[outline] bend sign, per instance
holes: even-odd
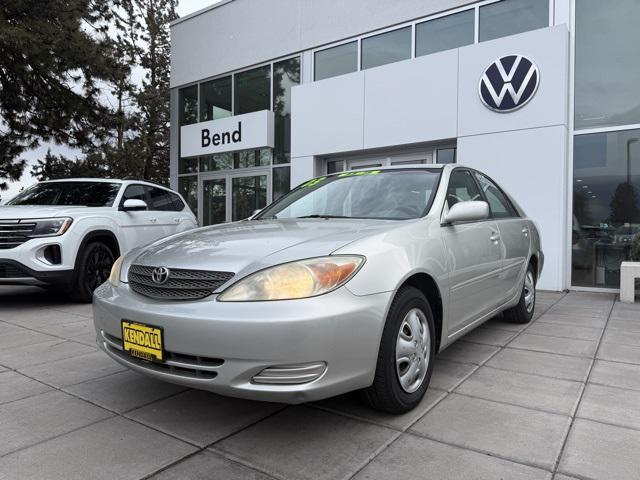
[[[181,127],[180,157],[188,157],[221,153],[243,150],[265,148],[274,148],[274,115],[272,111],[264,110],[256,112],[188,125]]]

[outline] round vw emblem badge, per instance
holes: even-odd
[[[532,99],[539,85],[540,77],[538,68],[534,62],[522,55],[510,55],[499,58],[486,68],[479,82],[479,95],[484,105],[491,110],[501,113],[511,112],[522,107]]]
[[[170,274],[170,270],[165,267],[156,267],[152,272],[151,278],[153,282],[159,285],[163,285],[168,281]]]

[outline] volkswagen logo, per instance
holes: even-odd
[[[484,105],[491,110],[501,113],[512,112],[522,107],[532,99],[539,85],[540,77],[538,68],[534,62],[522,55],[510,55],[499,58],[486,68],[479,82],[479,95]]]
[[[165,284],[168,280],[170,275],[170,270],[165,267],[158,267],[153,270],[151,275],[152,281],[156,284],[161,285]]]

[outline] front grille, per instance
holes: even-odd
[[[147,297],[159,300],[198,300],[208,296],[234,276],[232,272],[224,272],[178,269],[171,269],[168,279],[165,284],[159,285],[153,281],[152,276],[155,267],[136,265],[132,265],[128,272],[128,279],[130,287],[134,292]]]
[[[0,220],[0,250],[5,249],[12,249],[24,243],[29,240],[29,236],[36,227],[36,223],[21,223],[20,221],[10,222]]]
[[[12,264],[0,262],[0,279],[26,278],[31,277],[28,273],[17,267]]]
[[[165,351],[166,359],[162,362],[144,360],[130,355],[123,351],[122,340],[103,331],[100,332],[106,349],[111,353],[128,362],[133,363],[145,368],[178,376],[197,379],[210,380],[217,376],[217,369],[224,364],[224,360],[215,358],[188,355]]]

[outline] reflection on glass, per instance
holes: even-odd
[[[274,201],[290,191],[290,166],[284,167],[273,168],[273,180],[272,193]]]
[[[261,175],[259,176],[238,177],[232,178],[232,185],[233,221],[245,219],[251,216],[255,210],[261,209],[265,207],[267,202],[267,175]]]
[[[273,100],[273,109],[275,116],[275,136],[274,159],[274,164],[290,163],[291,139],[291,88],[300,83],[300,58],[296,57],[283,61],[274,63]]]
[[[400,29],[366,38],[361,41],[362,49],[362,59],[361,61],[362,69],[370,68],[411,58],[411,27],[408,27]]]
[[[344,170],[344,161],[340,160],[335,160],[337,161],[328,161],[327,164],[327,173],[329,174],[341,172]]]
[[[575,53],[575,128],[588,128],[640,123],[640,47],[640,2],[636,0],[581,0],[576,2]]]
[[[640,261],[640,130],[625,131],[575,136],[574,145],[572,248],[572,285],[579,286],[619,288],[620,262],[631,259]]]
[[[180,158],[178,162],[178,170],[180,174],[187,173],[198,173],[198,157],[192,157],[190,158]]]
[[[549,0],[502,0],[502,1],[480,7],[479,28],[479,41],[485,41],[516,34],[549,26]]]
[[[217,154],[200,157],[200,171],[202,172],[222,170],[225,170],[233,168],[233,153],[220,153],[222,154]]]
[[[475,10],[470,10],[432,20],[416,25],[416,57],[450,49],[456,48],[474,43],[474,28]]]
[[[315,52],[314,59],[314,80],[320,80],[357,71],[357,42],[351,42],[342,45]]]
[[[232,115],[232,95],[231,76],[217,79],[200,84],[200,121],[205,121],[228,117]]]
[[[179,89],[179,125],[186,125],[198,122],[198,115],[197,108],[198,102],[197,85]]]
[[[442,149],[437,149],[437,163],[442,164],[456,163],[456,148],[446,148]]]
[[[235,154],[235,168],[247,168],[270,165],[272,161],[272,150],[267,148],[268,149],[242,151]]]
[[[203,226],[218,224],[226,222],[226,178],[203,180]]]
[[[178,190],[196,216],[198,212],[198,178],[195,174],[190,176],[183,176],[179,177],[178,182]]]
[[[234,109],[236,115],[270,109],[270,85],[271,65],[266,65],[251,70],[239,73],[235,75],[235,104]]]

